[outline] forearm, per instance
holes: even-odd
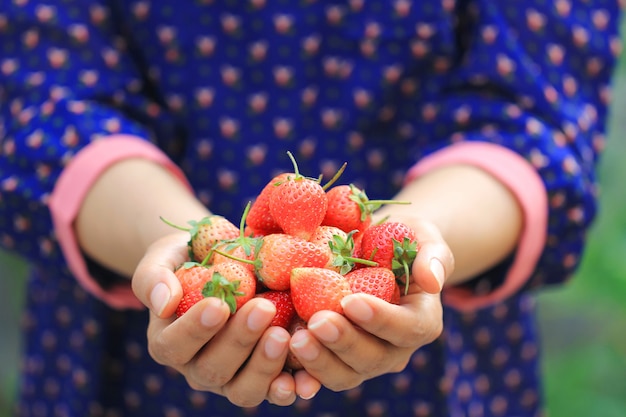
[[[143,159],[134,158],[117,162],[105,171],[94,184],[84,200],[75,222],[75,229],[80,246],[87,255],[109,269],[130,277],[139,261],[150,244],[160,237],[176,231],[159,220],[161,216],[177,224],[186,225],[189,220],[197,220],[209,214],[208,210],[198,201],[182,182],[159,164]]]
[[[515,197],[508,188],[487,172],[471,165],[451,165],[436,169],[407,184],[395,199],[410,201],[411,205],[388,205],[382,208],[377,215],[405,215],[418,216],[434,223],[439,229],[455,257],[455,270],[447,280],[447,285],[456,284],[471,278],[504,260],[515,248],[521,233],[523,220],[522,211]]]

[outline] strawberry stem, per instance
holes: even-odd
[[[294,179],[298,179],[302,177],[302,176],[299,172],[298,166],[296,161],[293,155],[290,151],[287,151],[287,154],[291,161],[293,165],[294,169],[295,177]]]
[[[407,295],[409,290],[409,267],[407,263],[405,262],[403,262],[404,271],[405,275],[405,288],[404,295]]]
[[[393,204],[404,205],[408,205],[413,204],[409,201],[397,200],[369,200],[363,204],[370,205],[374,205]]]
[[[348,163],[344,162],[337,172],[334,175],[322,188],[325,191],[335,183],[343,173],[345,171],[347,164]]]
[[[261,268],[262,264],[259,259],[255,259],[253,260],[241,258],[214,248],[211,252],[219,254],[233,260],[247,264],[250,264],[254,266],[257,270]]]
[[[187,232],[191,231],[191,228],[185,228],[179,225],[177,225],[165,219],[164,217],[160,216],[159,215],[160,220],[161,220],[168,225],[176,229],[183,231],[187,231]]]

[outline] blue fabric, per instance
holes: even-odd
[[[617,2],[445,0],[351,1],[137,1],[5,1],[0,9],[0,143],[0,236],[3,247],[21,254],[36,267],[28,284],[23,373],[18,416],[239,416],[538,416],[541,409],[539,358],[530,289],[565,280],[577,267],[587,229],[596,212],[596,167],[605,129],[609,84],[619,40]],[[214,396],[190,390],[181,376],[154,363],[146,353],[146,313],[112,310],[85,293],[69,275],[53,234],[46,199],[65,163],[89,142],[114,133],[130,133],[154,142],[184,169],[200,199],[213,211],[237,222],[244,206],[276,172],[291,168],[286,151],[295,152],[301,172],[311,176],[333,173],[346,160],[349,164],[341,182],[352,182],[366,189],[371,198],[388,198],[400,187],[404,172],[424,156],[458,141],[491,141],[510,148],[529,160],[544,180],[550,199],[548,242],[528,286],[501,304],[466,315],[446,308],[444,336],[418,351],[406,371],[376,379],[344,394],[322,391],[314,400],[283,409],[264,404],[256,409],[241,410]],[[502,282],[504,264],[467,285],[478,290]]]

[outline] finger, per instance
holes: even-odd
[[[361,293],[349,295],[342,300],[342,304],[345,316],[358,326],[367,332],[399,348],[418,348],[435,340],[441,333],[443,329],[443,311],[439,295],[417,291],[401,297],[401,305],[391,304],[370,295]]]
[[[366,378],[379,375],[388,371],[390,366],[396,363],[390,357],[390,350],[392,346],[385,340],[356,327],[343,316],[326,311],[322,311],[312,316],[307,326],[308,330],[344,363],[357,373]]]
[[[212,391],[220,389],[230,381],[250,356],[262,335],[269,326],[276,312],[276,308],[272,302],[261,298],[254,298],[243,305],[239,311],[230,317],[223,327],[186,367],[185,372],[191,382]]]
[[[209,297],[200,301],[191,308],[181,317],[177,319],[172,318],[161,319],[152,313],[148,329],[148,349],[152,357],[159,363],[177,368],[181,367],[191,361],[209,340],[220,331],[230,316],[230,311],[226,303],[215,297]]]
[[[418,284],[421,289],[429,293],[434,294],[440,292],[444,285],[446,278],[454,271],[454,258],[449,247],[443,238],[439,230],[433,224],[415,219],[410,219],[409,223],[417,235],[418,251],[411,270],[412,280]]]
[[[362,369],[356,370],[349,365],[363,366],[357,364],[358,358],[353,363],[348,351],[358,356],[356,342],[357,338],[353,336],[347,337],[340,335],[338,341],[323,344],[312,331],[307,329],[296,332],[292,337],[290,348],[308,374],[333,391],[341,391],[353,388],[362,383],[364,376],[358,372]],[[351,327],[346,321],[346,327]],[[333,372],[328,372],[329,368]]]
[[[280,327],[271,327],[264,333],[246,364],[224,388],[224,395],[234,404],[244,407],[254,406],[259,404],[271,395],[272,400],[287,405],[295,400],[295,384],[284,376],[273,386],[276,391],[270,391],[273,382],[282,372],[287,354],[290,335],[286,330]]]
[[[298,370],[293,375],[295,382],[295,391],[297,396],[305,400],[312,399],[318,393],[321,388],[321,384],[319,380],[310,375],[306,370]]]
[[[182,289],[173,271],[181,264],[187,260],[187,247],[185,234],[173,234],[154,243],[148,250],[145,255],[140,261],[133,275],[131,283],[135,296],[155,314],[159,317],[169,317],[173,315],[182,296]]]
[[[428,238],[418,238],[418,242],[419,248],[411,269],[412,280],[417,283],[422,290],[432,294],[438,293],[442,290],[447,277],[454,271],[454,259],[452,253],[447,245],[441,240],[428,240]]]
[[[296,384],[294,376],[288,372],[282,372],[271,383],[267,398],[270,403],[281,406],[287,406],[293,404],[296,399]],[[288,341],[286,345],[288,347]]]

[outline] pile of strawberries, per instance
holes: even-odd
[[[389,302],[398,303],[402,292],[407,290],[410,267],[417,253],[417,241],[413,230],[402,223],[385,221],[372,225],[371,213],[385,203],[405,204],[399,201],[369,200],[365,192],[353,185],[334,185],[346,165],[323,187],[320,180],[300,175],[294,157],[289,153],[295,172],[281,174],[271,179],[253,202],[247,206],[238,227],[222,216],[212,215],[199,221],[190,221],[189,254],[191,260],[174,271],[181,283],[184,296],[175,314],[180,317],[199,300],[208,296],[219,297],[229,304],[232,314],[252,297],[265,297],[276,305],[277,313],[272,324],[283,327],[293,332],[298,326],[303,327],[314,313],[321,310],[329,310],[342,313],[341,300],[347,295],[357,292],[369,293]]]

